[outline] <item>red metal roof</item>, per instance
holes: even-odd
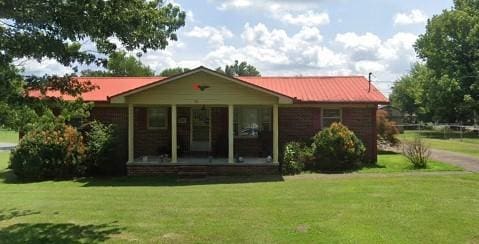
[[[388,103],[388,100],[372,83],[369,91],[369,82],[364,76],[306,76],[302,77],[237,77],[239,79],[247,82],[276,92],[294,98],[299,102],[324,103],[328,102],[339,103]]]
[[[165,77],[79,77],[75,79],[77,79],[81,82],[82,81],[90,81],[94,85],[98,86],[98,88],[92,91],[88,92],[82,94],[82,98],[86,101],[97,102],[107,102],[109,98],[115,95],[132,90],[136,88],[140,87],[165,79]],[[46,96],[53,97],[61,97],[66,100],[72,100],[76,99],[70,96],[61,95],[59,92],[55,91],[56,92],[47,92]],[[38,91],[34,91],[29,94],[30,96],[39,97],[40,93]]]
[[[305,76],[303,77],[236,77],[236,79],[257,87],[292,98],[297,103],[370,103],[383,104],[388,103],[388,100],[372,83],[369,91],[369,82],[365,77],[359,76]],[[169,78],[163,77],[80,77],[76,79],[92,82],[100,88],[83,94],[82,97],[85,101],[100,102],[108,102],[111,97],[124,94],[160,82]],[[62,95],[58,92],[49,92],[46,96],[55,97],[59,97]],[[31,96],[40,96],[39,92],[30,92]],[[69,96],[62,96],[66,100],[74,100]]]

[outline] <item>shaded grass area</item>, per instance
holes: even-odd
[[[110,179],[83,179],[76,181],[68,181],[8,184],[0,180],[0,242],[15,243],[46,243],[151,242],[196,243],[200,242],[229,243],[255,242],[259,243],[350,242],[375,243],[379,242],[406,243],[464,243],[477,241],[479,234],[479,174],[460,173],[454,174],[425,175],[367,174],[347,174],[340,177],[309,178],[302,176],[287,177],[282,181],[222,184],[177,182],[170,178],[141,177],[137,178],[122,177]],[[0,153],[0,173],[2,178],[7,175],[5,170],[7,153]]]
[[[411,140],[420,135],[423,140],[432,148],[454,152],[461,153],[479,158],[479,135],[470,133],[469,134],[465,134],[464,138],[461,139],[457,132],[449,133],[444,137],[444,134],[440,131],[405,131],[404,134],[401,134],[397,137],[401,140]]]
[[[18,143],[18,132],[14,131],[12,131],[0,129],[0,143]]]
[[[433,160],[429,160],[427,168],[423,169],[414,169],[411,163],[403,155],[394,153],[385,153],[378,155],[378,161],[376,165],[368,166],[363,168],[358,171],[360,173],[385,173],[402,172],[417,171],[421,172],[442,171],[462,171],[463,169],[457,166],[448,164],[441,162]]]

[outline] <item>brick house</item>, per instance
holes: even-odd
[[[169,173],[178,173],[182,167],[194,165],[201,167],[207,167],[210,174],[237,173],[270,173],[277,170],[283,145],[291,140],[306,140],[322,129],[337,121],[341,122],[357,134],[366,146],[368,160],[373,161],[377,159],[376,138],[376,112],[378,105],[388,103],[387,99],[363,76],[305,77],[229,77],[206,68],[200,67],[172,77],[81,77],[80,80],[89,80],[100,88],[83,94],[83,100],[94,103],[91,118],[116,125],[119,141],[117,145],[122,167],[126,169],[129,175],[151,175]]]

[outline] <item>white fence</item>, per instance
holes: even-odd
[[[446,139],[453,138],[461,139],[468,138],[479,138],[479,125],[472,125],[452,124],[426,123],[410,124],[405,124],[398,124],[397,126],[403,134],[403,131],[417,131],[418,135],[423,135],[429,137],[433,137]]]

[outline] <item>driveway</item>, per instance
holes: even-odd
[[[458,153],[447,151],[435,149],[431,149],[431,159],[432,159],[440,161],[461,167],[465,170],[473,172],[479,172],[479,159],[474,157]]]
[[[5,151],[9,151],[15,147],[17,145],[13,143],[6,143],[0,142],[0,152]]]

